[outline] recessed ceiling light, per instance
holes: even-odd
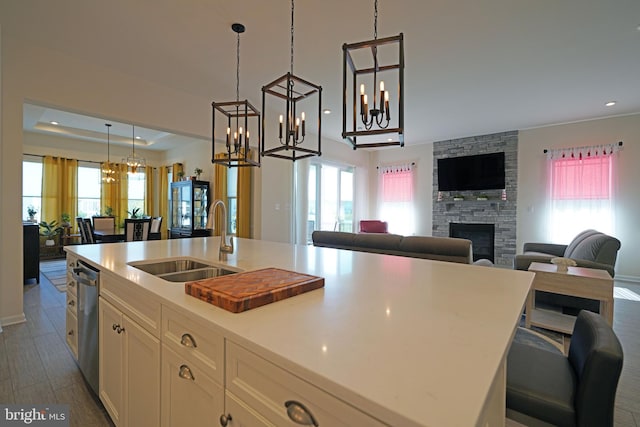
[[[53,125],[59,125],[59,122],[55,121],[51,121],[49,122]]]
[[[327,115],[331,114],[331,110],[329,109],[324,109],[323,112],[326,116]]]
[[[137,136],[134,138],[139,140],[142,138],[139,136]]]
[[[610,101],[606,103],[605,106],[610,107],[616,105],[616,101]]]
[[[387,140],[388,142],[392,142],[393,140],[393,138],[388,138]]]

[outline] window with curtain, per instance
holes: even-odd
[[[79,162],[78,169],[78,188],[77,211],[79,216],[84,217],[89,217],[101,214],[101,173],[99,165],[85,162]]]
[[[388,226],[389,232],[402,235],[412,235],[415,231],[414,206],[414,168],[412,164],[393,165],[392,166],[380,167],[379,172],[380,205],[379,207],[380,215],[379,219],[387,222]]]
[[[145,200],[146,178],[145,172],[142,171],[134,173],[130,173],[128,181],[128,200],[127,211],[132,213],[134,209],[138,209],[138,216],[150,214],[145,211]]]
[[[548,237],[551,242],[560,243],[567,243],[580,232],[586,229],[596,229],[608,234],[614,234],[614,213],[613,209],[618,145],[611,145],[548,150],[547,154],[550,213]]]
[[[28,210],[31,207],[35,209],[37,213],[34,217],[40,223],[41,204],[42,206],[42,163],[41,159],[23,160],[23,204],[22,202],[23,218],[25,219],[29,219]]]

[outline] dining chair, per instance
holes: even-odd
[[[96,243],[95,237],[93,233],[93,228],[92,223],[90,218],[83,218],[82,224],[83,226],[84,233],[86,237],[86,243],[91,244]]]
[[[115,216],[92,216],[93,224],[93,228],[95,231],[114,232],[115,230]]]
[[[149,233],[151,221],[151,218],[126,218],[125,221],[125,241],[137,241],[148,240]]]
[[[153,217],[151,220],[150,230],[149,233],[148,240],[160,240],[161,238],[161,229],[162,219],[164,219],[160,216],[161,217]]]
[[[80,232],[81,239],[81,243],[83,244],[87,244],[88,242],[87,237],[85,232],[84,219],[85,218],[80,217],[76,217],[76,221],[78,229],[79,234]]]

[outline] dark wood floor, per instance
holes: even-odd
[[[38,404],[49,403],[69,404],[71,409],[71,426],[113,426],[102,406],[85,383],[65,343],[65,294],[58,291],[42,274],[40,285],[24,285],[24,309],[28,322],[16,325],[6,326],[0,336],[0,403]],[[627,294],[627,298],[615,298],[614,328],[622,343],[625,355],[624,366],[617,393],[615,427],[640,427],[640,285],[616,281],[617,294]]]

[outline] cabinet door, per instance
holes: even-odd
[[[207,375],[202,370],[179,355],[166,346],[162,344],[162,399],[161,406],[162,410],[161,425],[165,427],[180,427],[185,426],[194,427],[203,426],[209,427],[219,425],[219,417],[223,414],[224,406],[224,394],[222,386]]]
[[[99,396],[106,409],[115,425],[118,426],[123,425],[122,415],[123,409],[124,384],[123,377],[123,367],[124,363],[123,356],[123,341],[121,336],[114,327],[116,325],[122,326],[122,313],[100,296],[99,301]]]
[[[121,337],[124,341],[124,360],[123,381],[125,385],[125,420],[124,425],[133,427],[144,426],[155,427],[159,425],[160,409],[160,341],[133,321],[123,314],[123,325],[124,329]]]

